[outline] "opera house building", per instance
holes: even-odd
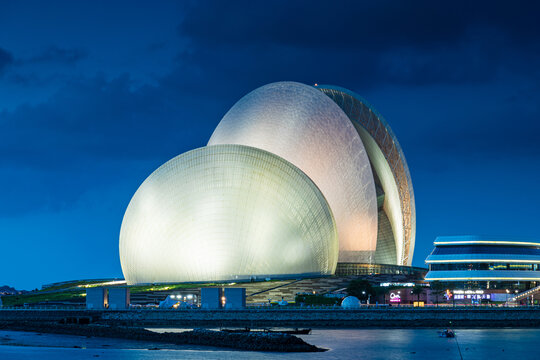
[[[415,214],[414,197],[409,170],[399,143],[387,123],[367,102],[351,91],[333,86],[311,86],[294,82],[279,82],[263,86],[242,97],[222,118],[205,146],[176,156],[155,170],[140,186],[130,201],[122,222],[119,247],[122,268],[127,284],[218,281],[227,280],[331,275],[340,269],[353,269],[376,264],[401,267],[411,266],[415,239]]]

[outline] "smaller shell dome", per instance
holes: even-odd
[[[278,156],[260,149],[239,145],[217,145],[196,149],[175,157],[160,167],[147,178],[134,195],[125,213],[120,234],[120,256],[123,273],[128,284],[209,281],[240,279],[258,276],[301,274],[329,275],[335,271],[338,254],[338,237],[333,215],[323,195],[307,175],[290,163]]]

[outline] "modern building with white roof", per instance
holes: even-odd
[[[540,282],[540,240],[521,238],[485,236],[441,236],[434,241],[435,248],[425,261],[430,268],[424,280],[429,282],[438,281],[446,284],[453,289],[472,290],[476,289],[489,290],[498,289],[511,294],[519,293],[536,287]]]

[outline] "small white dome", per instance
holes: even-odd
[[[344,298],[341,304],[342,307],[345,308],[350,309],[359,308],[360,306],[360,300],[357,298],[353,296],[349,296],[345,298]]]

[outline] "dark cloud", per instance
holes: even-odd
[[[0,48],[0,76],[9,65],[13,65],[13,69],[9,73],[7,80],[14,84],[27,87],[32,86],[42,86],[51,84],[55,80],[62,77],[59,73],[50,74],[45,76],[31,69],[37,65],[41,68],[53,65],[57,65],[61,66],[72,65],[87,57],[87,53],[80,49],[67,49],[54,46],[51,46],[36,55],[28,58],[16,58],[10,53]],[[32,71],[27,71],[29,67]]]
[[[1,48],[0,49],[0,75],[2,75],[2,74],[7,67],[13,63],[13,58],[12,54],[5,50]]]
[[[413,3],[380,1],[375,3],[352,1],[329,2],[325,1],[296,1],[276,1],[271,3],[252,1],[239,1],[229,4],[218,1],[213,2],[214,11],[208,11],[207,3],[194,2],[188,9],[185,19],[179,27],[180,32],[200,42],[214,45],[221,44],[243,44],[250,43],[287,45],[328,49],[347,48],[381,49],[390,46],[414,43],[427,45],[435,43],[456,41],[466,30],[467,21],[457,15],[463,11],[453,6],[439,6],[431,2],[417,2]]]
[[[147,50],[150,52],[153,52],[158,51],[163,49],[168,45],[164,42],[153,42],[147,46]]]
[[[355,49],[359,47],[370,49],[406,46],[423,47],[442,46],[459,42],[476,27],[490,27],[499,29],[521,43],[535,42],[540,32],[540,27],[536,18],[540,5],[531,1],[517,1],[511,6],[502,1],[458,1],[442,4],[427,0],[411,2],[403,1],[381,1],[373,2],[345,1],[332,2],[320,0],[316,1],[280,0],[271,3],[245,0],[231,3],[213,0],[210,12],[208,2],[192,2],[179,29],[181,33],[202,42],[215,45],[226,43],[233,44],[260,43],[286,44],[303,47]]]
[[[0,179],[0,188],[12,190],[3,196],[0,215],[14,215],[39,209],[60,209],[69,204],[73,205],[82,194],[96,187],[113,184],[118,181],[131,183],[130,191],[134,191],[143,179],[164,162],[186,151],[205,145],[217,123],[226,110],[215,103],[210,108],[206,99],[193,96],[180,87],[167,85],[165,79],[162,86],[145,86],[133,89],[133,82],[127,74],[111,80],[100,77],[75,79],[68,83],[46,102],[31,106],[27,105],[19,107],[13,111],[0,113],[0,158],[5,159],[0,166],[3,175]]]
[[[5,78],[13,84],[27,88],[32,89],[43,87],[54,83],[55,82],[65,81],[65,75],[63,78],[60,74],[46,75],[48,76],[43,75],[33,72],[26,73],[14,71],[10,71],[10,73]]]
[[[269,4],[265,2],[241,1],[229,3],[218,1],[212,4],[214,11],[208,11],[208,3],[195,2],[186,9],[186,14],[178,29],[181,36],[191,40],[190,47],[181,58],[189,66],[197,67],[202,74],[211,74],[222,81],[233,82],[263,77],[275,79],[298,79],[323,82],[328,78],[345,85],[352,84],[366,88],[389,83],[420,85],[442,83],[457,83],[490,81],[504,70],[535,76],[539,73],[534,60],[540,61],[539,26],[533,14],[540,6],[535,3],[525,3],[508,8],[507,4],[464,2],[441,4],[432,1],[404,2],[389,1],[371,2],[343,1],[338,2],[318,1],[279,1]],[[530,61],[523,63],[516,54],[527,53]]]
[[[68,49],[62,48],[55,46],[51,46],[46,49],[40,53],[24,61],[26,63],[53,63],[72,64],[77,62],[87,57],[87,53],[83,50],[79,49]]]
[[[205,125],[208,112],[204,107],[201,99],[197,100],[183,94],[182,90],[164,91],[159,87],[145,86],[135,89],[131,88],[133,84],[128,74],[109,81],[100,76],[70,82],[46,102],[33,106],[22,106],[11,112],[0,113],[0,122],[3,126],[3,130],[0,134],[0,155],[21,166],[52,168],[70,166],[76,162],[97,158],[109,159],[114,158],[147,158],[155,156],[173,156],[192,146],[205,144],[186,134],[195,132],[199,135],[196,139],[211,135],[211,129]],[[212,125],[219,119],[219,115],[212,114],[217,120],[212,119]],[[190,120],[195,123],[190,127]]]
[[[443,95],[433,100],[434,104],[428,104],[429,98],[418,97],[418,103],[403,111],[401,118],[407,125],[400,124],[400,141],[405,142],[405,150],[408,158],[414,159],[419,167],[434,168],[446,167],[450,165],[469,166],[475,167],[490,164],[508,164],[519,161],[526,161],[531,164],[540,164],[540,143],[537,138],[540,131],[540,109],[536,104],[540,103],[540,87],[536,84],[531,86],[521,83],[504,82],[503,91],[494,91],[488,86],[478,86],[474,91],[462,86],[456,86],[456,89],[462,90],[465,94],[458,94],[440,89],[436,90]]]
[[[443,159],[449,163],[456,161],[477,164],[487,161],[491,162],[498,161],[510,162],[514,159],[529,159],[536,163],[540,157],[540,145],[538,141],[538,133],[540,133],[540,126],[536,120],[540,114],[536,114],[535,118],[523,118],[519,111],[502,115],[504,117],[497,119],[492,119],[491,123],[474,123],[472,118],[468,118],[470,125],[462,124],[464,126],[441,127],[422,136],[423,142],[411,148],[413,156],[421,155],[423,159],[417,159],[427,163],[429,159],[435,158]]]

